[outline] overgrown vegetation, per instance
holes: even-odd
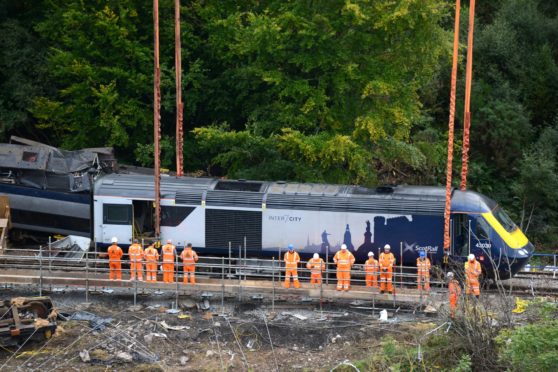
[[[543,298],[538,298],[529,302],[528,309],[524,314],[511,317],[510,307],[502,308],[502,304],[488,303],[481,304],[472,299],[462,302],[458,316],[449,323],[419,323],[405,328],[391,328],[394,332],[371,345],[368,357],[352,363],[362,371],[440,371],[457,372],[506,370],[513,371],[554,371],[558,361],[558,322],[556,318],[558,311],[556,304]],[[336,370],[345,371],[353,371],[351,367],[346,366]],[[503,295],[501,300],[510,299]]]
[[[453,2],[441,0],[361,1],[273,1],[193,0],[182,4],[182,26],[187,170],[218,176],[281,180],[314,181],[370,185],[392,183],[444,185],[453,17]],[[152,2],[129,0],[90,1],[74,0],[0,0],[0,136],[5,141],[12,133],[67,148],[115,146],[120,161],[148,165],[152,163]],[[558,237],[558,34],[558,3],[539,0],[496,0],[477,4],[473,84],[470,188],[485,193],[503,204],[538,247],[554,248]],[[160,0],[162,89],[163,166],[172,169],[174,159],[174,45],[173,0]],[[459,154],[464,71],[464,58],[459,73],[456,155]],[[462,15],[462,43],[467,39],[467,9]]]

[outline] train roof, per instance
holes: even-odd
[[[329,210],[333,211],[342,210],[360,212],[369,211],[389,212],[407,214],[443,214],[445,202],[445,191],[444,187],[424,186],[384,186],[373,188],[367,188],[359,186],[309,183],[227,180],[211,178],[178,177],[162,175],[161,180],[161,197],[174,199],[176,205],[198,205],[230,207],[288,209]],[[154,180],[152,175],[118,174],[109,174],[98,178],[95,183],[95,196],[125,197],[135,199],[154,199]],[[479,213],[491,210],[496,204],[490,199],[475,192],[454,190],[452,194],[452,211]]]

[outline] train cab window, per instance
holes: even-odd
[[[132,205],[112,204],[103,204],[103,224],[122,225],[131,225],[132,219]]]
[[[477,239],[489,239],[489,233],[488,235],[489,228],[488,224],[484,219],[483,217],[478,217],[476,221],[476,230],[475,232]]]
[[[504,210],[499,206],[494,209],[493,214],[498,221],[504,228],[507,232],[512,232],[517,228],[515,224],[510,218]]]
[[[24,161],[33,163],[37,162],[37,159],[38,155],[36,152],[24,151],[22,155],[22,160]]]

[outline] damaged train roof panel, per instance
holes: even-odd
[[[61,150],[41,143],[12,136],[11,141],[18,143],[0,144],[0,157],[1,181],[7,183],[18,184],[34,188],[60,190],[64,191],[77,192],[89,190],[90,184],[85,173],[91,169],[96,173],[109,173],[115,171],[116,165],[112,148],[96,148],[71,151]]]

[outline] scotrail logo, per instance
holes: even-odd
[[[271,215],[267,217],[269,221],[280,222],[285,222],[283,223],[292,222],[300,222],[302,219],[303,218],[298,216],[282,215]]]

